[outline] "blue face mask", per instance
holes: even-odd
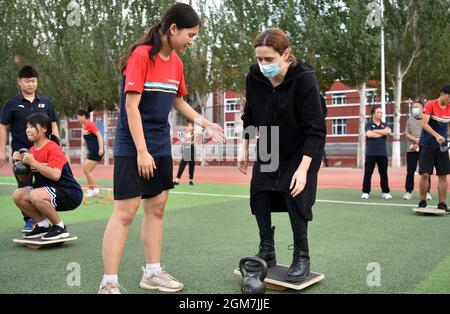
[[[265,65],[260,65],[262,64],[258,63],[260,70],[264,76],[265,76],[268,78],[272,78],[276,76],[281,73],[282,69],[278,64],[274,63]]]
[[[415,117],[419,116],[421,113],[421,109],[419,108],[413,108],[412,111],[412,115]]]

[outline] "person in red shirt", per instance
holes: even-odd
[[[28,117],[26,132],[29,141],[34,143],[30,149],[29,153],[24,153],[14,152],[13,160],[21,160],[26,164],[30,166],[34,180],[33,185],[17,189],[13,194],[13,199],[15,203],[24,214],[32,218],[37,224],[33,230],[25,235],[24,238],[34,239],[35,238],[41,238],[45,240],[53,240],[70,237],[66,226],[60,218],[57,212],[74,210],[82,203],[82,191],[80,186],[74,178],[72,172],[65,156],[59,145],[59,141],[57,137],[52,134],[51,119],[46,115],[39,112]],[[48,220],[53,224],[50,227]]]
[[[419,173],[421,174],[420,189],[420,201],[418,207],[423,208],[427,207],[426,196],[429,186],[429,178],[433,173],[433,169],[436,168],[436,174],[439,178],[438,185],[439,202],[437,208],[449,212],[446,202],[447,186],[447,176],[450,172],[450,162],[449,155],[446,149],[441,150],[442,146],[446,147],[448,139],[448,126],[450,122],[450,85],[444,85],[441,90],[439,99],[429,101],[425,105],[423,113],[423,128],[420,140],[420,152]]]
[[[144,216],[142,226],[142,236],[146,261],[140,286],[143,289],[177,292],[183,289],[184,285],[166,272],[160,265],[164,222],[163,216],[170,189],[173,189],[173,165],[171,153],[170,125],[168,119],[172,107],[189,120],[205,128],[214,141],[223,140],[223,131],[219,125],[210,122],[197,113],[183,98],[187,93],[184,78],[184,67],[181,59],[177,53],[185,50],[190,46],[200,27],[200,18],[191,6],[181,3],[176,3],[165,12],[160,22],[149,29],[141,39],[131,46],[121,62],[121,68],[123,75],[121,104],[119,122],[116,131],[114,154],[114,211],[105,230],[102,249],[104,273],[98,292],[100,294],[120,294],[118,275],[121,258],[130,226],[142,201]]]
[[[100,193],[100,189],[96,187],[93,174],[92,173],[95,168],[104,155],[103,144],[102,136],[95,123],[90,120],[90,114],[94,109],[90,107],[86,110],[81,109],[77,113],[77,120],[83,127],[83,137],[84,137],[88,152],[86,161],[83,165],[83,170],[87,179],[88,187],[87,194],[86,192],[87,197],[93,197]]]

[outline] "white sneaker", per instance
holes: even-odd
[[[426,199],[428,200],[432,200],[432,197],[430,193],[427,193]]]
[[[382,193],[382,199],[387,199],[385,200],[389,199],[392,199],[392,197],[390,193]]]
[[[100,192],[101,191],[97,188],[93,188],[95,189],[88,189],[86,193],[86,196],[90,198],[91,197],[93,197],[99,194]]]
[[[98,293],[99,294],[122,294],[121,291],[122,289],[125,293],[127,291],[121,286],[120,286],[118,282],[112,282],[108,281],[104,282],[102,281],[99,288]]]
[[[369,199],[369,194],[367,193],[363,193],[361,197],[361,199]]]
[[[157,271],[149,276],[146,275],[145,267],[142,267],[143,271],[143,275],[142,279],[140,283],[140,288],[144,289],[153,290],[158,290],[164,292],[177,292],[183,289],[184,285],[171,276],[165,271],[161,268]]]
[[[402,198],[402,199],[407,200],[411,200],[412,198],[412,194],[408,192],[406,192]]]

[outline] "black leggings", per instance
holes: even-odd
[[[184,155],[183,156],[179,165],[178,173],[177,174],[177,178],[180,179],[185,168],[188,163],[189,165],[189,179],[192,181],[194,177],[195,163],[195,152],[193,144],[190,148],[185,149],[185,150],[182,155]]]
[[[272,225],[271,220],[271,197],[284,197],[290,220],[293,233],[294,242],[294,246],[304,252],[309,252],[307,231],[308,227],[308,222],[304,220],[300,213],[300,211],[297,207],[293,198],[289,195],[279,195],[283,193],[277,195],[273,195],[276,193],[265,192],[255,194],[253,203],[257,206],[254,211],[261,237],[263,237],[270,234]]]

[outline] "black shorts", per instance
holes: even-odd
[[[87,156],[88,161],[89,160],[96,161],[98,162],[102,160],[103,156],[104,155],[99,156],[97,152],[93,153],[89,152]]]
[[[58,188],[45,186],[46,187],[35,187],[27,186],[27,188],[31,190],[39,188],[41,188],[45,189],[50,196],[51,198],[51,203],[54,208],[59,212],[64,211],[70,211],[76,209],[80,204],[71,199],[62,189]]]
[[[450,160],[448,152],[441,152],[439,148],[427,148],[421,147],[420,151],[419,172],[421,174],[426,173],[433,174],[433,168],[436,168],[436,174],[439,176],[449,175],[450,171]]]
[[[145,199],[157,196],[166,190],[173,189],[173,164],[171,156],[165,157],[154,157],[156,167],[153,178],[145,179],[138,174],[137,157],[114,156],[114,200],[123,200],[138,197]]]

